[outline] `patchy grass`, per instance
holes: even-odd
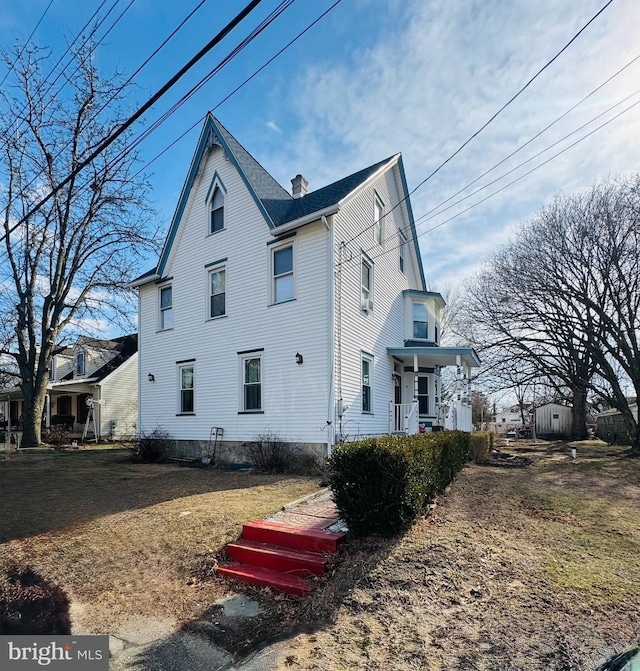
[[[622,457],[622,451],[593,441],[578,444],[578,458],[571,460],[569,443],[523,442],[503,449],[532,458],[532,465],[524,469],[467,466],[430,517],[417,523],[405,536],[393,540],[367,539],[349,544],[334,576],[319,586],[309,600],[266,603],[262,628],[252,630],[252,640],[287,632],[291,638],[278,670],[333,671],[346,669],[438,671],[476,669],[491,671],[592,671],[607,657],[637,643],[640,637],[637,605],[640,601],[640,528],[637,523],[640,498],[640,461]],[[240,633],[228,637],[229,648],[242,643]]]
[[[237,536],[244,521],[269,515],[284,505],[318,489],[317,479],[191,468],[165,464],[131,464],[126,451],[94,449],[75,452],[19,453],[0,464],[0,532],[3,542],[0,546],[0,560],[24,559],[71,594],[74,607],[74,632],[115,633],[120,620],[135,616],[171,618],[177,623],[191,620],[211,605],[212,601],[229,592],[224,582],[216,579],[202,580],[213,575],[216,555],[226,543]]]

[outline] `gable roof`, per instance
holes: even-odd
[[[116,355],[86,378],[75,378],[73,371],[64,376],[60,381],[69,381],[73,380],[81,383],[85,382],[89,379],[93,382],[100,382],[113,372],[138,351],[138,338],[137,333],[135,333],[108,340],[101,340],[90,338],[83,338],[84,344],[101,349],[108,349],[117,351]]]
[[[397,163],[403,188],[407,195],[402,203],[409,221],[423,286],[425,281],[401,156],[397,155],[387,158],[317,190],[307,193],[303,198],[293,198],[210,112],[205,119],[196,150],[193,158],[156,268],[148,271],[135,279],[128,286],[132,288],[160,279],[164,273],[190,192],[206,149],[214,145],[219,145],[234,165],[268,226],[275,235],[279,228],[318,213],[318,216],[330,207],[338,207],[339,203],[386,166]]]

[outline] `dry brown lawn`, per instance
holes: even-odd
[[[38,453],[16,453],[0,464],[0,560],[23,559],[65,588],[72,598],[74,631],[115,634],[121,624],[137,617],[162,618],[179,624],[196,618],[216,600],[229,592],[225,583],[212,577],[217,555],[225,544],[237,536],[244,521],[269,515],[286,504],[318,489],[318,479],[296,476],[262,475],[246,472],[191,468],[168,464],[132,464],[125,450],[92,448],[88,450]]]
[[[571,460],[567,443],[508,446],[509,452],[530,458],[532,464],[523,469],[467,465],[429,518],[420,521],[404,536],[389,540],[372,538],[349,542],[341,555],[335,575],[319,585],[309,600],[265,603],[268,610],[251,629],[230,633],[226,622],[219,640],[241,649],[263,636],[288,636],[279,665],[280,671],[377,671],[592,671],[608,656],[640,642],[640,460],[625,458],[621,450],[596,442],[579,443],[577,460]]]

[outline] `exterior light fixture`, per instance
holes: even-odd
[[[303,363],[303,357],[300,353],[296,353],[295,358],[297,364],[300,365]]]
[[[149,373],[148,376],[149,383],[150,382],[154,382],[155,380],[155,378],[153,374]]]

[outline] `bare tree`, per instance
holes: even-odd
[[[521,229],[516,238],[499,251],[467,287],[468,314],[478,325],[474,337],[499,354],[500,358],[528,362],[553,385],[569,388],[574,411],[572,433],[574,437],[586,437],[587,396],[590,390],[598,394],[609,406],[620,410],[631,439],[633,454],[640,454],[638,424],[630,409],[626,386],[634,389],[637,398],[640,387],[640,176],[633,176],[603,183],[571,198],[558,198]]]
[[[23,221],[26,214],[48,193],[64,180],[81,161],[126,118],[120,106],[127,92],[118,74],[103,80],[96,69],[92,46],[77,51],[63,88],[52,87],[41,72],[48,62],[48,52],[29,45],[18,53],[14,69],[15,85],[0,92],[0,203],[2,210],[3,239],[0,254],[0,313],[4,318],[4,353],[15,360],[24,401],[23,446],[38,446],[51,358],[61,343],[62,333],[69,334],[75,329],[91,330],[93,325],[129,312],[123,289],[143,257],[154,247],[156,232],[148,230],[150,218],[145,202],[147,183],[135,174],[136,155],[127,152],[125,133],[35,213]],[[5,54],[5,59],[13,63],[14,58]]]

